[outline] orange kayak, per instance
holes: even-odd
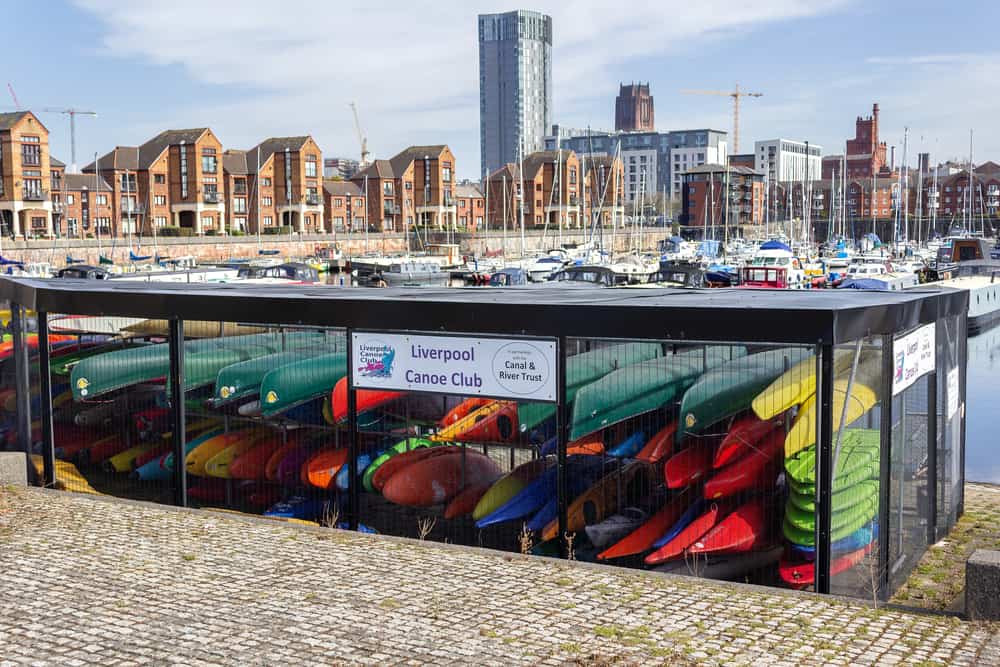
[[[443,428],[462,420],[470,414],[487,405],[494,402],[493,399],[474,397],[465,400],[445,414],[439,421],[439,425]]]
[[[673,453],[677,422],[672,422],[651,437],[636,457],[639,460],[651,463],[658,463]]]
[[[691,491],[685,490],[672,499],[644,523],[627,536],[598,555],[598,560],[605,560],[638,554],[647,550],[675,524],[690,504],[689,495]]]
[[[266,466],[271,456],[283,446],[279,437],[275,436],[254,446],[248,451],[236,457],[229,465],[229,473],[232,478],[239,479],[264,479]]]
[[[323,450],[315,454],[306,461],[302,469],[304,479],[309,485],[323,489],[333,488],[337,474],[348,461],[349,449],[345,448]]]

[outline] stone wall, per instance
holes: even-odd
[[[202,264],[230,259],[258,257],[258,249],[277,250],[281,256],[301,258],[314,254],[316,247],[337,243],[346,257],[372,253],[395,254],[422,250],[428,243],[458,243],[462,255],[477,255],[494,254],[504,247],[508,256],[520,256],[522,244],[520,233],[509,231],[505,238],[502,233],[479,234],[442,232],[411,234],[409,240],[401,233],[389,233],[318,235],[299,235],[291,237],[262,236],[259,242],[256,237],[159,238],[154,245],[150,239],[144,238],[140,247],[134,240],[132,247],[136,254],[174,257],[194,255]],[[67,255],[95,266],[101,254],[123,263],[128,261],[129,243],[120,239],[116,242],[73,239],[15,241],[3,239],[0,254],[9,259],[25,262],[48,262],[55,266],[63,266]],[[559,234],[552,232],[526,231],[524,235],[524,251],[529,254],[559,247]],[[669,235],[669,229],[656,228],[642,232],[643,250],[655,250],[659,240]],[[638,242],[638,235],[618,232],[614,239],[614,251],[628,250]],[[590,238],[588,234],[563,232],[562,243],[584,243]],[[603,230],[602,245],[609,250],[613,244],[610,230]]]

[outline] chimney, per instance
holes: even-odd
[[[890,158],[890,171],[895,171],[895,144],[891,148],[890,153],[891,157]]]

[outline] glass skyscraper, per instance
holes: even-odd
[[[480,74],[480,121],[481,161],[483,174],[492,172],[506,163],[519,161],[522,140],[524,155],[543,149],[543,139],[551,125],[552,97],[552,22],[551,17],[534,11],[518,10],[512,12],[478,15]]]

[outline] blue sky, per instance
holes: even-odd
[[[25,107],[68,106],[98,110],[100,117],[78,119],[78,160],[81,164],[117,145],[135,145],[166,128],[210,126],[228,148],[248,148],[266,136],[312,133],[327,156],[358,153],[348,102],[357,100],[371,148],[377,157],[388,157],[409,144],[448,143],[457,154],[459,175],[476,178],[479,162],[476,14],[517,7],[473,0],[422,7],[411,3],[373,1],[359,6],[341,2],[192,0],[151,3],[128,0],[51,0],[40,3],[13,3],[5,6],[5,75]],[[618,81],[650,80],[655,98],[658,130],[704,127],[731,129],[729,99],[680,95],[682,89],[730,89],[736,82],[765,96],[743,103],[740,148],[750,150],[753,140],[782,136],[820,143],[826,153],[842,152],[844,139],[853,134],[854,119],[880,102],[883,140],[900,145],[905,124],[910,127],[910,153],[928,149],[936,160],[968,155],[968,129],[975,129],[975,160],[1000,159],[1000,136],[993,129],[1000,112],[1000,47],[995,46],[1000,6],[977,1],[959,3],[835,0],[676,1],[634,0],[614,12],[599,0],[520,5],[550,13],[554,21],[555,122],[572,126],[611,127]],[[51,131],[52,153],[69,163],[69,125],[64,115],[40,114]],[[14,105],[7,94],[0,106]]]

